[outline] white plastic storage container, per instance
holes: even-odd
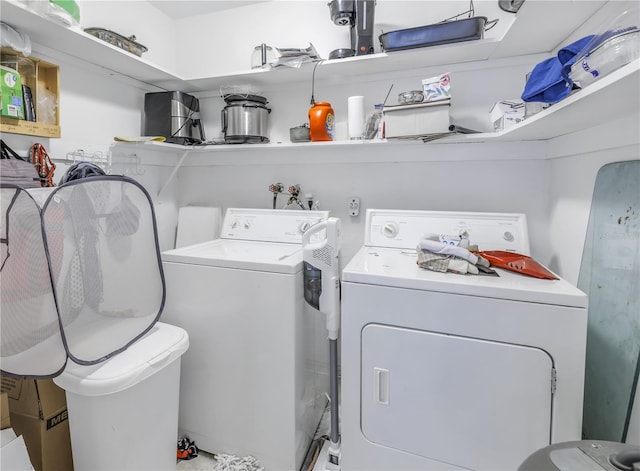
[[[154,470],[176,470],[176,459],[181,355],[188,349],[189,339],[186,331],[178,327],[157,322],[149,332],[125,351],[100,364],[84,366],[69,362],[63,373],[54,379],[55,383],[66,391],[74,468],[80,470]]]
[[[385,138],[416,138],[449,132],[450,120],[450,99],[446,100],[406,105],[398,105],[386,106],[383,108],[384,120],[384,127]]]

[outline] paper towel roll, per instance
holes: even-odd
[[[352,96],[348,98],[348,131],[350,139],[362,139],[363,135],[365,119],[364,100],[364,96]]]
[[[186,206],[179,208],[178,218],[178,222],[175,247],[178,248],[215,239],[219,234],[221,224],[222,212],[219,207]]]

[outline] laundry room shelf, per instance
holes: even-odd
[[[59,105],[52,110],[45,110],[44,103],[53,99],[57,102],[60,96],[59,66],[31,56],[27,58],[9,48],[1,48],[1,59],[2,65],[14,69],[21,75],[23,85],[29,87],[32,94],[32,102],[35,113],[35,121],[4,116],[0,117],[0,132],[51,138],[59,138],[61,134]],[[49,120],[40,119],[49,113]]]
[[[10,25],[19,32],[28,34],[35,49],[38,44],[78,59],[118,73],[148,84],[163,83],[180,87],[184,81],[176,75],[141,58],[116,47],[82,31],[79,27],[73,28],[68,27],[60,22],[41,16],[15,0],[1,0],[2,21]]]
[[[100,67],[165,90],[180,90],[188,93],[217,91],[222,86],[231,83],[240,83],[263,90],[311,80],[312,64],[304,64],[301,68],[282,67],[271,69],[243,70],[210,77],[191,77],[181,76],[85,33],[80,27],[70,28],[57,21],[38,15],[23,4],[12,0],[2,0],[2,21],[29,35],[34,46],[38,44]],[[322,62],[323,75],[344,78],[367,75],[452,62],[463,62],[487,59],[496,48],[498,41],[487,39],[473,42],[462,48],[451,45],[445,45],[434,48],[388,53],[382,53],[337,60],[327,60]]]
[[[494,133],[471,134],[446,138],[445,142],[468,142],[492,140],[501,141],[517,141],[546,140],[593,127],[597,125],[622,118],[638,112],[640,101],[640,59],[636,60],[605,76],[546,109],[506,130]]]
[[[141,57],[133,55],[84,32],[81,28],[70,28],[57,21],[38,15],[23,4],[12,0],[2,0],[2,21],[29,35],[34,45],[39,44],[84,61],[151,85],[168,90],[180,90],[184,92],[202,92],[219,90],[221,86],[231,83],[241,83],[261,89],[309,80],[312,72],[311,63],[299,68],[282,67],[274,69],[245,70],[207,77],[186,77],[157,66]],[[421,67],[454,61],[461,62],[486,59],[497,46],[497,40],[486,39],[470,43],[464,48],[448,45],[432,48],[428,51],[420,50],[394,52],[390,54],[382,53],[345,59],[324,61],[321,66],[334,77],[351,77],[393,71],[400,69]]]
[[[523,150],[518,142],[478,142],[463,146],[456,146],[432,143],[424,144],[420,141],[389,141],[384,140],[366,142],[338,141],[334,142],[233,145],[216,145],[197,147],[188,147],[172,144],[150,142],[137,144],[123,143],[115,143],[112,147],[113,164],[135,157],[143,165],[174,167],[176,172],[179,167],[204,166],[226,166],[313,165],[318,164],[329,165],[450,161],[476,161],[490,155],[491,161],[543,159],[545,155],[545,143],[541,141],[532,143]],[[475,146],[482,146],[483,152],[474,152]],[[335,150],[348,148],[348,152],[335,152]]]
[[[210,92],[230,83],[241,83],[261,89],[280,88],[288,84],[305,82],[310,78],[313,67],[308,63],[299,68],[280,67],[275,69],[246,70],[207,77],[186,77],[165,69],[87,34],[80,28],[70,28],[60,22],[39,15],[17,0],[0,0],[3,21],[18,30],[29,35],[34,46],[41,45],[56,52],[76,58],[82,61],[162,89],[189,92]],[[501,39],[488,38],[464,43],[463,47],[456,43],[408,50],[374,54],[343,59],[323,61],[321,68],[326,68],[324,75],[338,81],[351,80],[355,77],[368,77],[374,74],[396,73],[429,67],[548,52],[564,39],[564,31],[576,29],[597,9],[598,2],[593,2],[594,7],[576,7],[574,1],[556,5],[556,16],[562,19],[562,28],[557,27],[558,20],[548,19],[548,9],[534,2],[526,4],[512,22]],[[525,25],[538,23],[544,20],[550,27],[533,31]],[[526,41],[520,40],[525,29],[528,36]]]
[[[506,130],[494,133],[458,134],[424,143],[419,140],[373,140],[296,143],[282,142],[265,144],[235,145],[226,144],[186,147],[181,145],[153,142],[135,144],[127,143],[113,144],[118,153],[129,155],[133,153],[153,156],[142,160],[143,164],[174,166],[180,158],[185,166],[204,165],[263,165],[283,163],[299,164],[310,163],[345,163],[458,160],[477,160],[467,145],[462,148],[450,145],[459,143],[483,145],[483,155],[491,155],[493,160],[538,159],[548,158],[544,146],[545,141],[629,116],[637,113],[640,100],[640,58],[573,94],[564,100]],[[523,141],[538,141],[539,145],[530,144],[525,148],[512,153],[513,145]],[[397,152],[397,148],[411,149],[417,146],[428,146],[429,152]],[[330,152],[336,148],[350,148],[349,154]],[[166,157],[160,162],[157,158],[158,153]]]

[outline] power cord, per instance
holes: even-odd
[[[315,74],[317,66],[323,62],[325,60],[321,59],[314,64],[314,66],[312,74],[312,79],[311,98],[310,103],[312,106],[315,105],[314,93],[315,85]]]
[[[191,97],[191,100],[188,107],[188,112],[183,122],[180,127],[171,134],[170,138],[176,137],[188,123],[193,127],[195,127],[197,123],[194,123],[193,118],[199,111],[194,110],[192,107],[197,100],[195,97]]]

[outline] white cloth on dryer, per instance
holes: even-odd
[[[453,272],[463,274],[479,274],[478,264],[487,268],[491,265],[486,259],[471,252],[466,247],[470,247],[468,238],[463,235],[454,237],[449,236],[425,234],[420,240],[417,248],[418,258],[418,265],[423,268],[443,272]]]

